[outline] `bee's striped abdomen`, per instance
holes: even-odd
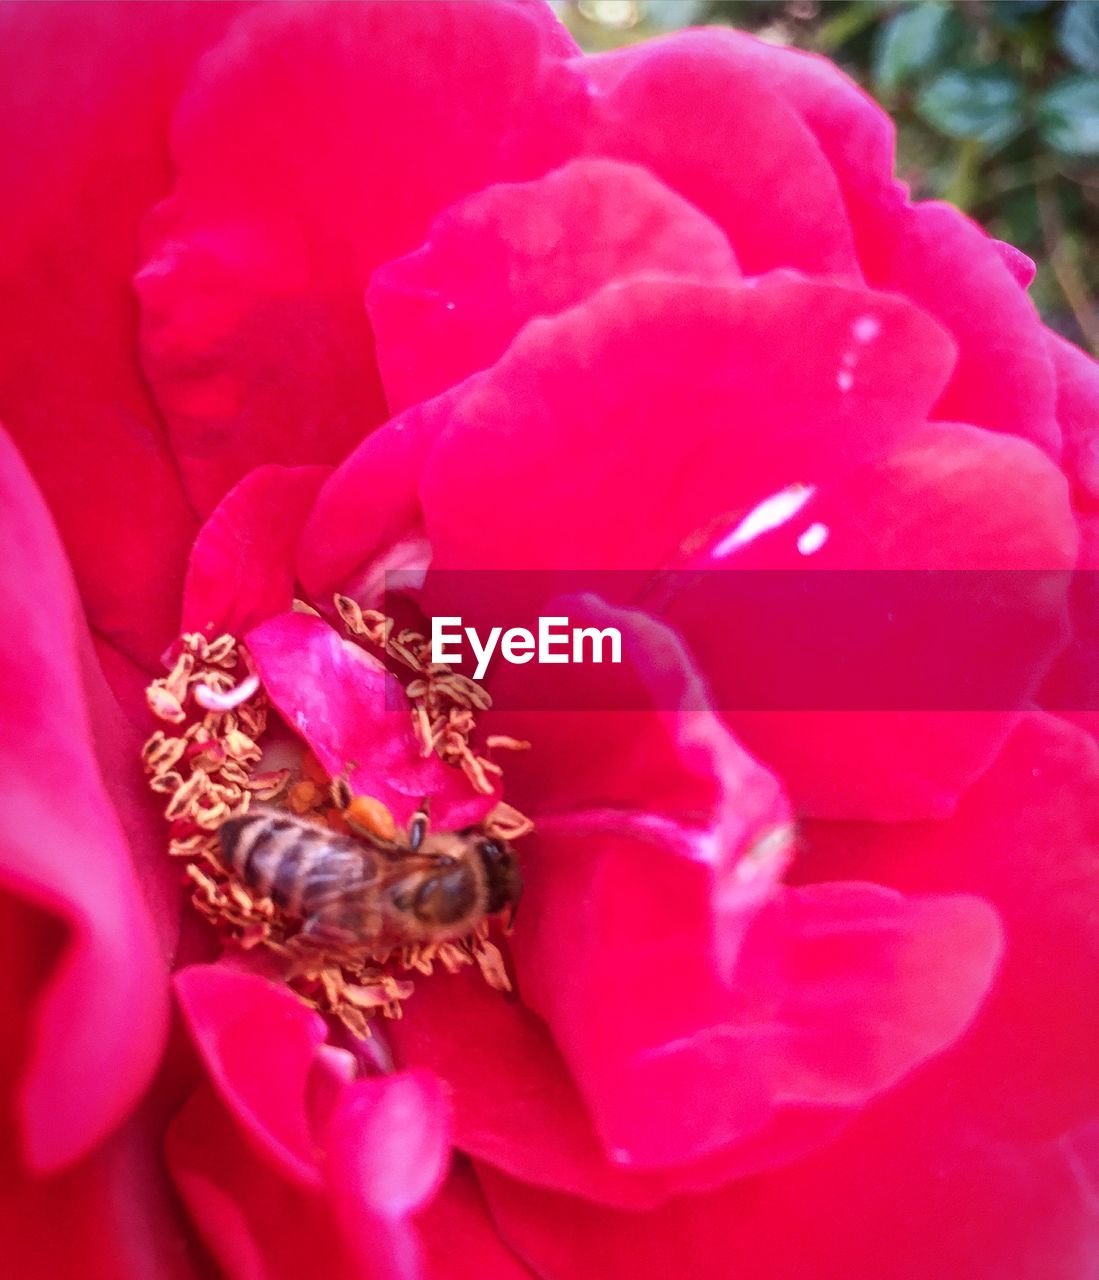
[[[226,862],[241,881],[259,896],[267,896],[291,915],[304,918],[331,915],[336,908],[350,906],[374,872],[360,848],[352,841],[306,821],[287,815],[259,812],[228,820],[218,830]]]
[[[261,896],[269,896],[279,869],[292,850],[298,850],[307,837],[300,824],[290,819],[260,813],[229,820],[220,827],[219,836],[229,865],[243,882]]]

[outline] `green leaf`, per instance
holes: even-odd
[[[1043,141],[1055,150],[1072,155],[1088,156],[1099,155],[1099,80],[1090,75],[1077,74],[1062,79],[1041,96],[1037,105],[1039,128]]]
[[[880,0],[854,0],[849,4],[836,3],[822,7],[822,20],[816,28],[815,46],[818,50],[835,56],[839,49],[856,40],[880,19]],[[753,0],[753,6],[759,1]]]
[[[1099,5],[1093,0],[1071,0],[1062,11],[1057,34],[1058,45],[1067,58],[1081,70],[1099,73]]]
[[[1050,0],[992,0],[991,11],[994,20],[1002,26],[1011,28],[1020,26],[1033,15],[1049,7]]]
[[[1018,133],[1023,123],[1023,90],[1021,82],[1009,71],[995,67],[970,70],[955,68],[942,72],[925,87],[917,102],[917,110],[924,120],[941,133],[951,137],[978,141],[989,147],[998,146]]]
[[[874,79],[879,91],[892,92],[914,75],[935,65],[948,44],[948,37],[958,26],[956,15],[941,3],[921,3],[896,14],[880,27],[875,42],[873,65]]]
[[[997,222],[991,230],[993,234],[1033,254],[1041,239],[1041,227],[1034,186],[1029,186],[1016,189],[1007,194],[1000,203]]]

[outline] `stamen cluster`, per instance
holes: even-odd
[[[232,872],[223,859],[218,830],[227,819],[244,814],[258,803],[280,807],[319,825],[347,833],[339,790],[310,751],[295,768],[262,769],[269,706],[246,648],[228,633],[211,640],[192,632],[181,637],[173,650],[170,671],[147,688],[148,707],[167,727],[155,731],[143,746],[142,759],[151,790],[167,798],[164,814],[170,825],[168,851],[185,861],[194,907],[217,928],[226,942],[248,952],[261,945],[271,954],[282,977],[306,1004],[338,1017],[358,1038],[369,1035],[369,1017],[377,1012],[397,1018],[414,985],[394,972],[431,974],[436,961],[449,973],[475,963],[492,987],[511,989],[501,952],[490,940],[488,922],[482,922],[469,937],[377,953],[362,945],[320,944],[301,932],[301,921],[289,917],[268,897],[257,895]],[[441,673],[425,675],[413,705],[413,724],[431,732],[420,743],[466,774],[477,791],[492,793],[483,765],[499,776],[499,767],[474,755],[468,744],[477,710],[489,706],[488,694],[463,676]],[[511,806],[500,803],[486,821],[486,828],[507,841],[530,830],[532,825]],[[391,637],[392,623],[352,613],[359,634]],[[410,666],[420,661],[416,640],[403,633],[391,641]]]
[[[446,764],[461,769],[477,792],[488,796],[503,773],[502,767],[483,753],[476,752],[470,744],[478,713],[490,709],[493,700],[483,687],[446,664],[432,662],[430,641],[413,629],[396,630],[394,620],[375,610],[364,610],[350,597],[336,594],[334,604],[349,633],[379,649],[412,672],[414,677],[404,687],[411,706],[412,726],[425,759],[435,752]],[[528,750],[530,743],[503,735],[489,735],[485,741],[485,749]],[[511,808],[507,817],[514,825],[498,833],[506,839],[515,839],[533,829],[530,823]]]

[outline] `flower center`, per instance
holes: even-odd
[[[194,905],[219,931],[225,944],[247,952],[261,948],[297,996],[310,1006],[339,1018],[357,1037],[367,1036],[372,1014],[398,1017],[414,986],[404,974],[432,972],[436,961],[450,973],[475,963],[494,989],[511,989],[502,954],[491,940],[488,910],[438,915],[444,904],[488,902],[499,889],[499,852],[533,826],[511,806],[500,802],[475,833],[440,833],[423,839],[428,814],[417,815],[406,839],[381,800],[352,794],[345,778],[330,779],[311,750],[276,769],[264,758],[270,706],[246,648],[230,634],[210,640],[195,632],[179,638],[170,671],[146,690],[149,709],[167,726],[151,734],[141,755],[151,790],[165,797],[169,855],[185,860]],[[474,791],[491,795],[502,768],[470,744],[478,713],[492,703],[484,688],[429,659],[429,644],[410,630],[395,634],[392,622],[339,595],[335,603],[350,636],[387,654],[413,675],[406,687],[413,729],[425,759],[433,753],[465,775]],[[330,904],[312,918],[303,905],[336,870],[344,887],[337,929]],[[496,735],[485,740],[485,749],[526,749],[527,743]],[[393,919],[421,922],[403,938]],[[430,928],[431,919],[456,920],[453,937],[442,924]],[[518,870],[513,877],[517,902]]]

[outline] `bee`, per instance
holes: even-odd
[[[226,820],[218,830],[225,863],[254,894],[268,897],[289,916],[303,921],[301,933],[315,943],[362,947],[379,954],[404,946],[435,943],[465,937],[487,918],[509,909],[513,920],[523,888],[518,863],[511,846],[475,825],[453,832],[430,832],[427,800],[420,805],[401,839],[385,806],[368,797],[353,797],[338,785],[332,789],[354,835],[343,835],[285,811],[257,810]]]

